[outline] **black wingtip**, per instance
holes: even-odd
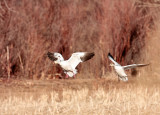
[[[110,56],[111,55],[109,51],[108,56]]]
[[[112,55],[111,55],[109,51],[108,56],[109,57],[110,57],[114,59]]]
[[[95,54],[93,51],[91,54],[92,57],[96,55]]]
[[[94,52],[90,52],[92,53],[88,53],[88,60],[92,58],[95,54]]]
[[[54,58],[54,53],[52,53],[48,51],[47,55],[50,60],[55,61],[58,59],[55,57]]]
[[[149,63],[145,64],[143,65],[146,66],[150,65],[150,63]]]
[[[52,55],[52,53],[48,51],[47,55],[50,56],[48,55]]]
[[[96,53],[92,52],[90,53],[86,53],[84,57],[81,57],[81,59],[83,62],[88,60],[92,58],[95,54]]]

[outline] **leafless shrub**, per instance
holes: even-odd
[[[146,2],[135,0],[129,0],[113,1],[107,0],[103,1],[95,0],[55,0],[35,1],[21,0],[23,1],[15,0],[10,1],[8,0],[2,0],[0,3],[0,75],[4,78],[7,74],[7,66],[6,47],[9,46],[10,56],[10,60],[11,76],[20,77],[33,78],[33,76],[38,78],[45,75],[55,74],[55,73],[61,71],[58,69],[57,71],[45,54],[49,51],[59,52],[62,53],[65,59],[69,58],[72,52],[81,51],[95,51],[96,56],[85,65],[79,66],[79,70],[83,72],[84,77],[99,77],[105,74],[105,72],[109,69],[107,65],[108,65],[107,53],[110,52],[114,55],[119,62],[126,63],[131,63],[131,60],[138,61],[135,57],[140,54],[140,49],[144,46],[146,33],[154,24],[154,19],[156,16],[158,7],[149,7],[154,3],[150,2]],[[83,69],[82,66],[86,68],[88,69]],[[158,5],[158,2],[155,3]]]

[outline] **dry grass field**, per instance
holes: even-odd
[[[160,81],[156,78],[152,81],[140,77],[134,78],[130,78],[129,82],[125,83],[121,82],[119,83],[116,78],[114,79],[109,79],[115,76],[108,76],[108,78],[94,79],[77,79],[46,81],[33,81],[29,80],[25,81],[18,81],[14,80],[7,83],[0,84],[0,95],[1,93],[0,102],[0,113],[4,115],[16,114],[17,115],[22,115],[26,114],[29,115],[33,114],[38,115],[45,115],[43,114],[51,115],[55,114],[68,115],[76,115],[74,114],[81,115],[119,115],[123,114],[128,115],[156,115],[160,114]]]

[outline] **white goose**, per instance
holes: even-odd
[[[114,68],[117,74],[118,74],[118,78],[121,80],[126,82],[127,80],[128,82],[128,78],[124,70],[131,69],[132,68],[146,66],[150,64],[133,64],[125,66],[122,66],[116,62],[110,53],[108,53],[108,58],[115,64],[110,64],[110,66],[114,66]]]
[[[73,53],[69,59],[68,60],[64,60],[64,59],[60,53],[54,53],[48,52],[47,54],[50,60],[54,61],[55,64],[59,64],[64,71],[65,75],[66,73],[66,78],[71,77],[75,77],[75,75],[77,72],[76,66],[81,62],[87,61],[87,60],[91,59],[94,55],[94,53],[84,52],[79,52]]]

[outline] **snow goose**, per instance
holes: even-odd
[[[109,53],[108,54],[108,58],[115,64],[110,64],[110,66],[114,66],[114,68],[116,72],[118,75],[119,80],[126,81],[124,82],[128,81],[128,78],[124,70],[125,70],[137,67],[141,67],[149,65],[150,64],[134,64],[123,66],[122,66],[114,60],[113,56]]]
[[[84,62],[92,58],[95,54],[92,52],[93,53],[87,52],[79,52],[73,53],[69,59],[68,60],[64,60],[63,56],[59,53],[54,53],[48,52],[47,54],[50,60],[54,61],[55,64],[59,64],[64,71],[64,72],[66,75],[65,79],[66,78],[71,77],[75,77],[76,72],[77,74],[77,68],[76,70],[77,65],[81,62]]]

